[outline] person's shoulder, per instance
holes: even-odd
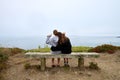
[[[57,39],[58,41],[58,37],[54,35],[51,37],[51,39],[56,41]]]
[[[65,38],[69,41],[70,40],[69,37],[67,37]]]
[[[53,35],[52,38],[58,38],[58,36]]]
[[[56,36],[52,35],[51,38],[54,38]]]

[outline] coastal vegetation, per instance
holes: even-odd
[[[72,48],[72,52],[89,52],[87,51],[93,47],[91,47],[79,46],[73,46]],[[26,50],[27,52],[31,51],[29,52],[50,52],[50,47],[46,47],[44,48],[40,48],[36,49]]]
[[[3,70],[7,68],[7,63],[6,63],[8,59],[8,55],[5,54],[1,52],[1,49],[0,52],[0,80],[4,79],[3,78],[1,73],[2,71]]]
[[[0,53],[3,53],[9,56],[19,53],[22,53],[26,51],[24,49],[16,48],[8,48],[0,47]]]
[[[4,69],[6,68],[6,61],[8,60],[8,56],[6,54],[0,53],[0,72]]]
[[[116,46],[108,44],[104,44],[102,45],[101,45],[94,47],[78,46],[73,46],[72,48],[72,52],[92,52],[103,53],[107,52],[105,53],[110,53],[110,54],[114,53],[118,50],[120,50],[120,46]],[[26,50],[26,52],[30,52],[28,51],[33,52],[50,52],[50,47],[43,47],[45,48],[40,48],[36,49]]]
[[[18,48],[6,48],[0,47],[0,80],[3,80],[2,74],[1,74],[3,70],[5,70],[9,65],[7,63],[9,56],[15,55],[15,54],[24,52],[25,50]]]
[[[116,46],[108,44],[102,44],[104,45],[100,45],[95,47],[79,46],[73,46],[72,48],[72,52],[92,52],[103,53],[107,52],[108,53],[113,53],[118,50],[120,50],[120,46]],[[43,48],[39,47],[36,49],[32,49],[26,50],[18,48],[6,48],[0,47],[0,53],[3,53],[9,55],[13,55],[19,53],[32,52],[50,52],[50,47],[47,46]]]
[[[108,44],[102,44],[104,45],[97,46],[88,50],[90,52],[105,53],[106,53],[106,52],[111,54],[117,52],[115,51],[120,50],[120,46],[115,46]]]
[[[40,45],[38,49],[34,49],[26,50],[18,48],[8,48],[0,47],[0,80],[5,80],[3,79],[4,77],[3,78],[4,73],[3,72],[8,69],[10,65],[8,65],[8,61],[15,58],[15,60],[14,60],[13,60],[11,64],[14,62],[16,65],[16,63],[21,64],[23,65],[22,62],[23,64],[24,62],[24,67],[26,70],[34,67],[35,68],[39,69],[40,67],[40,65],[31,65],[27,60],[27,64],[26,62],[25,64],[24,61],[25,60],[23,56],[25,52],[30,52],[28,51],[35,52],[50,52],[50,47],[46,46],[47,47],[41,48]],[[92,52],[103,53],[107,53],[115,55],[116,55],[116,59],[115,57],[116,62],[119,62],[120,56],[119,52],[120,50],[120,46],[116,46],[108,44],[105,44],[101,45],[94,47],[77,46],[73,46],[72,49],[73,52]],[[89,64],[88,68],[94,70],[99,70],[100,68],[96,62],[92,61],[89,63]],[[117,54],[118,53],[117,55],[112,53],[115,53],[116,51],[118,51]],[[19,58],[14,56],[17,56],[16,55],[21,57]],[[101,58],[105,59],[104,57]],[[21,62],[19,61],[20,59],[21,61]],[[98,59],[101,60],[103,59]],[[107,55],[109,54],[105,54]],[[18,54],[20,55],[17,55]],[[11,58],[12,57],[14,58]]]

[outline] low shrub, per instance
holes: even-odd
[[[92,69],[96,70],[100,69],[97,64],[98,63],[90,62],[89,64],[89,68]]]
[[[16,48],[8,48],[0,47],[0,53],[3,53],[8,55],[9,56],[19,53],[22,53],[26,51],[24,49]]]
[[[6,54],[0,53],[0,72],[7,67],[6,61],[8,60],[8,56]]]
[[[2,53],[8,55],[8,56],[12,54],[10,48],[5,48],[1,47],[0,49],[0,53]]]
[[[0,53],[0,62],[6,62],[8,58],[8,56],[6,54]]]
[[[111,54],[115,52],[117,49],[118,51],[118,47],[108,44],[104,44],[100,46],[98,46],[89,50],[89,52],[93,52],[102,53],[106,52]]]
[[[30,63],[26,63],[24,66],[25,70],[26,69],[32,68],[31,67]]]
[[[14,54],[20,53],[24,52],[24,50],[19,48],[11,48],[11,53]]]

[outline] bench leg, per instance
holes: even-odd
[[[81,68],[79,69],[84,68],[84,59],[85,58],[82,57],[78,58],[78,67]]]
[[[41,70],[44,71],[46,66],[46,58],[41,58]]]

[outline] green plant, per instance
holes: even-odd
[[[91,49],[91,47],[78,46],[73,46],[72,48],[72,52],[88,52],[89,49]],[[43,47],[45,48],[36,49],[26,50],[26,52],[50,52],[50,48],[47,46]]]
[[[24,66],[25,70],[26,69],[32,68],[31,67],[30,63],[26,63]]]
[[[7,68],[6,60],[7,61],[8,60],[8,56],[7,55],[0,52],[0,73],[3,69]]]
[[[98,63],[90,62],[89,64],[89,68],[92,69],[98,70],[99,68],[97,64]]]
[[[79,46],[73,46],[72,49],[73,52],[88,52],[89,49],[91,49],[91,47]]]
[[[8,60],[8,56],[6,54],[0,53],[0,62],[6,62]]]
[[[50,52],[50,48],[42,48],[38,49],[34,49],[28,50],[25,52]]]

